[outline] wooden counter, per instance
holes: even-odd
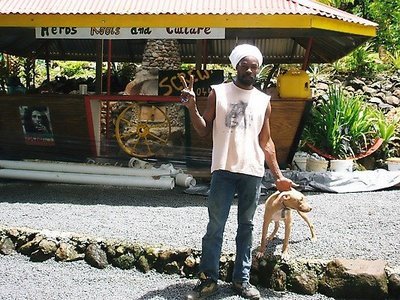
[[[39,94],[41,95],[8,95],[0,96],[0,159],[34,159],[83,161],[90,157],[102,154],[94,145],[99,145],[101,139],[100,132],[100,118],[101,102],[106,100],[121,101],[129,100],[129,96],[100,96],[86,97],[95,99],[99,98],[98,101],[85,101],[85,96],[77,95]],[[283,169],[290,163],[297,148],[304,125],[305,118],[308,114],[312,103],[309,99],[282,99],[272,94],[271,103],[272,107],[271,124],[271,134],[276,146],[278,162]],[[211,161],[211,153],[212,145],[211,136],[204,138],[198,136],[190,124],[186,124],[187,134],[184,141],[177,143],[178,146],[173,145],[170,156],[177,159],[184,160],[193,167],[209,168]],[[25,124],[24,113],[33,108],[41,110],[51,125],[50,132],[45,134],[27,132],[28,128]],[[206,105],[206,98],[198,98],[199,111],[203,112]],[[114,151],[111,156],[115,158],[121,154]],[[165,101],[176,101],[176,99],[165,97]],[[96,105],[95,111],[92,105],[88,105],[89,102]],[[179,147],[185,147],[184,151],[177,149]],[[145,96],[130,96],[139,98]],[[106,141],[108,146],[110,141]]]
[[[91,152],[84,99],[83,95],[60,95],[56,94],[22,95],[8,95],[0,96],[0,157],[3,159],[23,159],[70,160],[83,161],[91,154]],[[24,115],[29,114],[31,110],[39,111],[44,119],[48,120],[48,127],[47,132],[35,132],[28,123]]]

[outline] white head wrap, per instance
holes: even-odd
[[[263,57],[262,54],[259,49],[255,46],[248,44],[243,44],[236,46],[232,51],[229,57],[229,58],[234,69],[236,69],[237,65],[241,59],[242,59],[247,56],[252,56],[256,58],[258,60],[259,66],[261,66],[263,61]]]

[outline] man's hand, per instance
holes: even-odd
[[[179,75],[179,78],[183,86],[183,90],[182,88],[180,99],[181,97],[181,103],[188,108],[191,106],[193,106],[195,103],[195,94],[193,89],[194,81],[194,76],[192,75],[190,75],[189,87],[184,77],[185,76]]]
[[[266,246],[260,246],[257,250],[256,255],[255,255],[257,259],[259,259],[263,258],[265,254]]]
[[[277,190],[281,191],[288,191],[293,187],[297,187],[298,185],[296,184],[291,180],[285,177],[284,177],[277,179],[275,183]]]

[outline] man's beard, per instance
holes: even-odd
[[[243,74],[245,75],[237,76],[237,81],[242,84],[245,85],[251,86],[255,83],[256,79],[256,78],[251,75],[249,75]]]

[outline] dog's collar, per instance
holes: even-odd
[[[281,217],[283,220],[286,216],[286,213],[291,209],[285,205],[285,200],[283,199],[280,201],[282,205],[281,216]]]
[[[285,205],[284,202],[285,201],[284,199],[281,203],[283,207],[282,206],[281,214],[281,218],[285,218],[287,211],[288,211],[291,209]]]
[[[286,201],[284,200],[282,200],[281,203],[283,207],[282,209],[285,210],[291,209],[287,207],[284,202]]]
[[[286,216],[286,214],[290,209],[291,208],[283,207],[281,211],[281,217],[283,220]]]

